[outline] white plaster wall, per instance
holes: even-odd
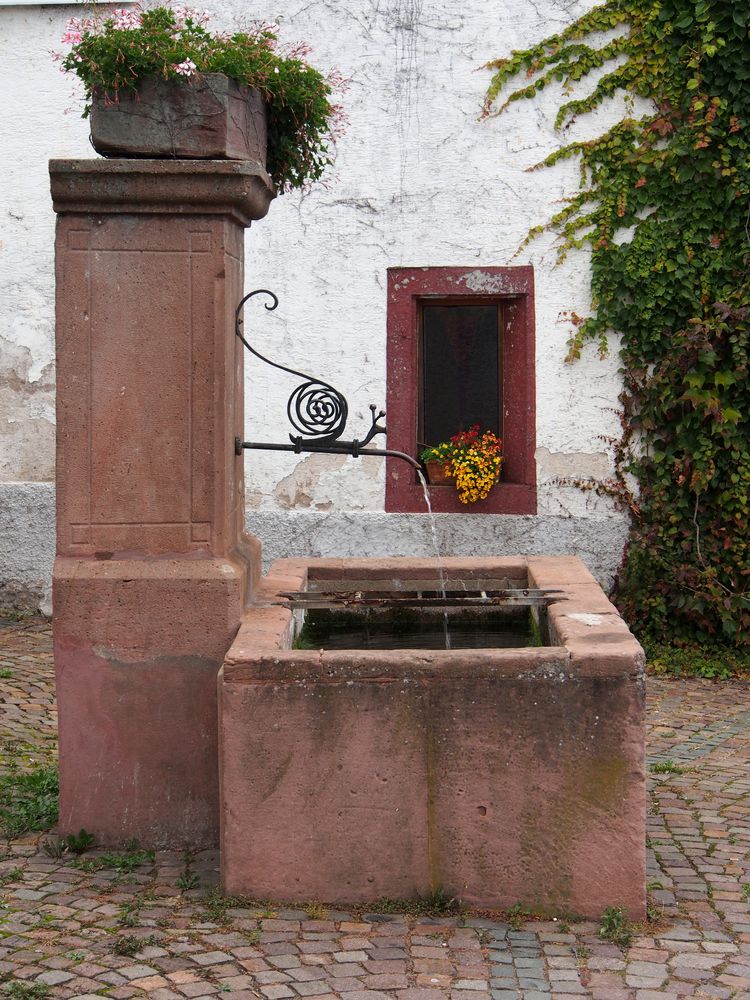
[[[389,266],[475,266],[531,263],[536,270],[538,459],[541,513],[611,517],[610,504],[551,483],[552,477],[600,475],[610,467],[600,435],[617,433],[616,403],[619,386],[616,355],[602,363],[592,348],[576,366],[563,364],[570,326],[559,316],[564,309],[585,313],[589,307],[587,254],[574,254],[558,268],[552,238],[544,237],[514,257],[529,228],[547,219],[578,186],[577,164],[569,163],[548,171],[526,172],[557,146],[553,123],[560,94],[552,88],[537,102],[519,102],[500,118],[478,121],[489,72],[480,69],[485,62],[562,27],[591,3],[470,0],[466,2],[402,0],[340,4],[317,0],[290,5],[285,28],[311,40],[321,66],[337,65],[352,81],[345,101],[351,124],[337,151],[336,179],[328,189],[279,199],[264,222],[250,232],[247,244],[248,288],[262,286],[276,290],[282,300],[277,312],[269,315],[258,302],[245,320],[261,350],[319,374],[341,389],[353,405],[351,437],[367,429],[367,404],[385,402],[386,270]],[[248,507],[265,511],[303,505],[311,509],[382,510],[384,473],[379,460],[356,461],[254,454],[248,460]],[[264,433],[285,437],[285,399],[294,383],[250,361],[246,435],[256,440]]]
[[[344,392],[352,405],[348,436],[361,435],[369,421],[368,403],[385,403],[386,269],[391,266],[481,266],[531,263],[535,267],[537,336],[537,431],[540,514],[548,518],[599,521],[610,573],[620,558],[624,523],[607,502],[553,483],[554,476],[605,475],[610,465],[601,435],[617,434],[618,358],[600,361],[592,347],[575,366],[563,362],[570,327],[561,317],[562,310],[588,311],[587,255],[573,254],[558,268],[552,237],[545,236],[514,257],[529,227],[545,220],[578,185],[576,163],[526,173],[557,145],[552,125],[560,94],[553,87],[536,102],[518,102],[502,118],[478,121],[489,73],[482,64],[561,28],[594,3],[589,0],[343,0],[216,0],[217,27],[230,27],[239,17],[279,18],[284,39],[310,41],[316,66],[339,68],[352,82],[343,99],[350,122],[327,186],[279,198],[247,237],[247,288],[270,287],[280,296],[279,310],[269,315],[257,301],[246,315],[246,329],[262,352],[326,378]],[[0,130],[0,482],[41,483],[53,479],[53,220],[48,191],[47,158],[92,155],[74,95],[76,86],[49,57],[76,5],[0,6],[0,86],[4,107]],[[336,545],[344,522],[330,520],[336,512],[371,514],[383,511],[384,478],[381,460],[253,453],[247,459],[248,510],[270,539],[282,537],[290,509],[307,511],[319,548]],[[286,440],[285,400],[295,383],[252,359],[248,364],[246,437],[258,440]],[[392,550],[391,534],[370,518],[373,545]],[[576,551],[575,531],[566,544]]]

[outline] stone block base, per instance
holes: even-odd
[[[554,646],[471,650],[306,651],[290,649],[291,612],[269,607],[248,610],[220,676],[220,741],[223,880],[227,892],[298,901],[317,899],[345,904],[429,894],[440,889],[478,907],[503,909],[520,902],[530,910],[598,916],[606,906],[623,906],[632,918],[643,918],[645,903],[644,682],[641,648],[578,559],[446,560],[450,576],[516,577],[521,571],[529,583],[562,590],[548,614]],[[280,591],[314,585],[316,576],[331,582],[375,576],[424,577],[427,560],[278,562],[263,586]]]
[[[55,563],[53,590],[55,630],[54,645],[60,740],[60,831],[64,835],[84,828],[95,835],[98,844],[119,846],[135,838],[145,847],[212,847],[218,843],[218,787],[216,678],[224,655],[233,638],[244,603],[247,569],[243,559],[115,559],[98,562],[58,557]]]

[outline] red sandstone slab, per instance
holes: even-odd
[[[542,588],[556,589],[562,586],[587,584],[597,586],[597,582],[585,565],[577,556],[528,556],[526,560],[530,585]]]
[[[563,592],[556,594],[553,600],[554,605],[565,604],[566,612],[596,613],[618,615],[619,613],[616,607],[605,595],[598,584],[566,584],[557,589]]]
[[[642,680],[645,668],[645,656],[641,646],[635,639],[623,620],[615,613],[606,614],[578,609],[585,606],[585,602],[580,601],[555,603],[548,610],[549,627],[552,640],[564,646],[569,652],[572,665],[579,675],[616,675],[625,673]]]
[[[311,684],[336,684],[351,681],[360,683],[399,684],[405,677],[410,684],[431,680],[460,681],[468,675],[489,679],[500,677],[557,677],[568,668],[568,654],[562,647],[531,647],[519,649],[401,650],[292,650],[279,648],[277,653],[260,651],[253,657],[236,657],[234,643],[224,660],[224,683],[270,683],[278,687]]]
[[[294,631],[294,621],[292,612],[284,608],[276,607],[274,608],[258,608],[248,609],[243,616],[239,630],[225,659],[225,666],[237,662],[244,662],[249,658],[278,649],[288,649],[292,642]]]
[[[538,907],[597,915],[615,899],[634,917],[642,917],[645,903],[645,819],[642,651],[579,561],[563,557],[536,561],[537,578],[527,582],[563,589],[560,601],[550,609],[554,634],[561,636],[561,646],[478,650],[284,651],[285,637],[277,632],[275,653],[253,652],[253,631],[247,615],[220,677],[223,877],[227,891],[299,900],[312,897],[343,902],[364,902],[385,894],[428,894],[440,887],[481,906],[508,907],[519,901]],[[343,581],[364,578],[418,579],[436,571],[431,560],[309,560],[309,580]],[[497,578],[504,572],[526,577],[526,559],[447,559],[450,575]],[[588,599],[596,611],[577,611]],[[267,629],[258,639],[267,648]],[[271,572],[285,572],[283,560]]]
[[[642,754],[643,694],[626,678],[589,679],[567,669],[555,675],[492,678],[470,675],[460,681],[432,681],[432,748],[430,758],[435,773],[433,855],[440,884],[449,892],[475,905],[506,908],[521,900],[529,909],[596,915],[615,900],[630,913],[642,914],[645,877],[644,819],[645,791]]]
[[[218,791],[216,675],[260,571],[259,543],[243,533],[243,461],[234,454],[234,439],[243,429],[242,348],[234,334],[234,310],[243,293],[243,227],[265,215],[274,193],[269,177],[257,163],[123,160],[51,161],[51,187],[56,213],[57,479],[57,558],[53,573],[55,655],[60,726],[61,833],[89,829],[101,844],[123,844],[137,837],[145,846],[214,846],[217,837]]]
[[[310,580],[351,579],[366,575],[378,580],[398,576],[404,579],[435,576],[437,572],[436,560],[429,558],[394,558],[333,560],[329,559],[311,559],[307,561]],[[466,579],[486,577],[515,577],[526,580],[527,576],[526,560],[522,557],[500,557],[492,559],[481,557],[446,557],[440,561],[446,575],[462,574]],[[284,560],[279,560],[271,569],[272,574],[283,565]]]
[[[365,901],[385,895],[395,898],[413,897],[427,882],[427,798],[418,794],[426,785],[426,762],[419,749],[430,721],[426,693],[419,685],[389,684],[345,678],[341,682],[280,684],[271,677],[268,683],[241,683],[236,680],[237,671],[224,668],[221,741],[222,779],[224,790],[222,864],[226,891],[298,900],[314,898]]]
[[[90,160],[51,160],[49,166],[54,210],[59,213],[104,214],[180,214],[212,216],[223,215],[243,226],[264,217],[275,194],[271,179],[260,165],[248,161],[155,159],[94,159]]]

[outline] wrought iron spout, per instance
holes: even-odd
[[[258,450],[283,451],[297,453],[311,453],[342,454],[357,458],[363,455],[370,456],[392,457],[406,462],[419,472],[422,467],[418,461],[405,453],[396,450],[362,447],[360,442],[354,441],[339,441],[323,444],[302,441],[292,444],[256,442],[245,442],[239,437],[235,437],[235,453],[240,456],[244,450]]]
[[[287,412],[290,423],[299,434],[289,436],[291,444],[256,442],[244,442],[240,437],[235,438],[235,453],[239,456],[245,450],[261,450],[315,453],[344,454],[356,458],[365,455],[393,457],[405,461],[419,472],[422,468],[417,460],[400,451],[367,447],[376,435],[387,433],[385,425],[381,421],[386,413],[370,403],[371,425],[364,439],[340,440],[348,419],[348,404],[344,396],[330,384],[305,373],[270,360],[262,355],[248,343],[242,332],[244,303],[256,295],[270,296],[271,304],[266,303],[265,310],[274,311],[278,304],[278,297],[268,289],[257,289],[245,296],[238,305],[235,316],[235,332],[247,350],[261,360],[273,367],[304,380],[292,393],[287,404]]]

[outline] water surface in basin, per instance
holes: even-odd
[[[417,612],[401,609],[350,611],[307,610],[302,628],[295,642],[296,649],[446,649],[443,612]],[[447,612],[447,626],[450,638],[450,648],[512,648],[543,645],[542,634],[528,608],[512,612],[489,611],[481,613]]]

